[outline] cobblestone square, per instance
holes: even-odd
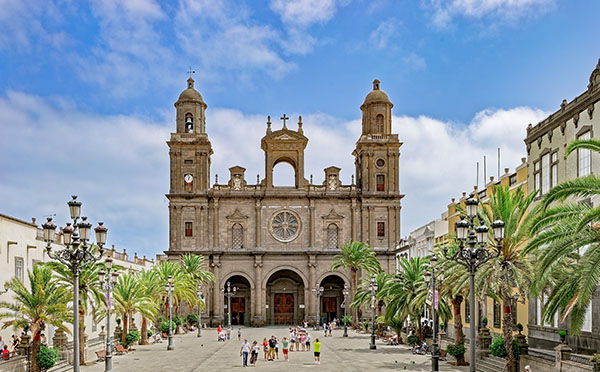
[[[267,371],[280,371],[290,368],[307,368],[325,371],[369,371],[382,370],[431,371],[431,361],[429,356],[412,355],[407,345],[389,346],[377,343],[377,350],[369,350],[369,335],[357,333],[349,330],[349,338],[342,338],[343,329],[336,329],[331,337],[322,338],[322,331],[311,331],[312,338],[319,337],[322,343],[321,352],[321,365],[315,365],[312,351],[290,351],[289,362],[285,362],[280,349],[279,359],[271,362],[263,360],[263,352],[260,353],[256,368]],[[117,355],[113,357],[113,372],[144,370],[192,372],[242,369],[242,359],[239,355],[241,343],[237,341],[237,328],[232,334],[232,340],[218,343],[215,329],[205,329],[202,337],[198,338],[195,333],[174,336],[175,351],[166,351],[167,342],[143,346],[136,346],[135,351],[125,355]],[[242,338],[247,338],[251,344],[256,339],[260,344],[264,338],[274,335],[280,339],[288,333],[287,327],[269,327],[265,328],[242,328]],[[99,362],[93,365],[81,368],[85,372],[104,372],[104,362]],[[440,361],[440,371],[466,371],[468,368],[451,366],[446,362]]]

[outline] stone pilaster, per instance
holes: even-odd
[[[253,257],[255,261],[254,265],[255,273],[254,304],[253,302],[254,309],[254,313],[253,326],[262,326],[266,323],[265,310],[265,290],[262,286],[263,277],[262,270],[263,264],[261,255],[257,255]]]

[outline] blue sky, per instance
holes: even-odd
[[[113,244],[150,256],[167,248],[166,193],[168,189],[168,155],[165,143],[175,124],[173,103],[184,86],[189,66],[195,69],[196,86],[209,106],[207,130],[215,148],[212,173],[227,174],[227,167],[237,164],[248,167],[248,174],[264,173],[259,143],[266,115],[303,115],[308,144],[306,177],[314,173],[316,182],[321,182],[323,168],[332,164],[342,167],[342,180],[349,182],[353,162],[350,153],[358,134],[359,105],[377,77],[394,104],[394,127],[403,140],[401,184],[404,192],[402,235],[438,216],[451,198],[475,184],[474,163],[486,155],[495,162],[496,147],[502,148],[502,167],[514,168],[526,152],[522,141],[527,123],[539,121],[558,108],[562,98],[572,99],[583,91],[600,55],[599,1],[521,0],[423,0],[419,1],[313,0],[225,1],[191,0],[166,1],[142,0],[67,1],[1,0],[0,5],[0,188],[0,212],[26,219],[58,212],[57,221],[65,221],[67,196],[78,192],[93,214],[107,221]],[[467,166],[447,165],[448,152],[470,159]]]

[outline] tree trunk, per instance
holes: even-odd
[[[41,340],[41,332],[42,330],[40,324],[36,322],[31,324],[30,329],[32,333],[31,346],[31,355],[30,353],[31,361],[31,372],[40,372],[40,369],[37,363],[37,354],[40,346]]]
[[[513,329],[514,323],[512,315],[512,298],[508,295],[508,291],[504,288],[502,289],[503,299],[503,311],[502,328],[504,340],[504,345],[507,351],[505,371],[508,372],[514,372],[515,358],[513,346]]]
[[[353,268],[351,268],[352,288],[353,294],[352,301],[355,298],[357,290],[357,269]],[[358,323],[358,307],[357,307],[353,309],[352,320],[352,327],[356,328]]]
[[[147,319],[144,317],[142,317],[141,333],[140,340],[140,345],[147,345],[148,343],[148,338]]]
[[[80,365],[85,365],[86,361],[85,360],[85,349],[86,345],[85,340],[86,333],[85,332],[85,312],[84,310],[80,310],[79,319],[79,347],[80,361]]]
[[[464,346],[465,338],[463,331],[463,328],[461,314],[461,304],[463,301],[463,296],[456,296],[451,298],[451,302],[453,307],[454,331],[454,339],[455,345],[460,346]],[[464,355],[457,359],[457,365],[466,365]]]
[[[123,345],[126,341],[126,337],[128,332],[128,316],[127,314],[123,314],[123,329],[121,337],[121,343],[123,343]]]
[[[419,341],[423,341],[425,338],[423,334],[422,326],[421,321],[421,316],[419,313],[417,316],[418,321],[417,322],[417,328],[416,337],[417,337]]]

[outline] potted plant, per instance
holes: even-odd
[[[41,371],[46,371],[53,367],[58,360],[60,356],[59,351],[55,348],[50,348],[45,345],[42,345],[39,350],[37,354],[37,364]]]
[[[521,333],[522,332],[524,328],[522,324],[521,323],[517,323],[516,327],[520,335]]]
[[[447,354],[448,354],[454,357],[457,361],[460,359],[462,359],[466,351],[464,346],[462,345],[448,344],[446,350]]]
[[[486,317],[487,318],[483,318],[482,321],[483,328],[487,328],[488,322],[488,318]]]
[[[559,337],[560,335],[560,340],[562,344],[566,344],[566,340],[567,332],[564,330],[560,330],[558,333]]]
[[[590,362],[592,363],[595,372],[600,371],[600,353],[596,353],[590,358]]]

